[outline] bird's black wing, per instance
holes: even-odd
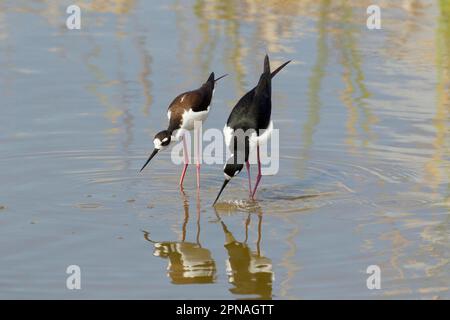
[[[255,119],[249,114],[250,110],[250,107],[253,103],[255,93],[255,89],[252,89],[243,96],[238,102],[231,112],[227,121],[227,126],[234,130],[241,129],[245,131],[249,129],[254,128],[255,123]]]

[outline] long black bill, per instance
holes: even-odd
[[[158,153],[159,149],[157,149],[155,148],[150,156],[144,165],[141,169],[140,172],[144,169],[154,156]]]
[[[215,205],[219,198],[225,187],[228,183],[231,180],[225,180],[222,186],[218,195],[213,204],[213,206]]]

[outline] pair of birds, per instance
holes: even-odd
[[[224,189],[231,179],[240,173],[245,163],[248,175],[249,191],[250,196],[253,200],[262,177],[259,145],[268,138],[273,127],[271,120],[271,79],[291,61],[285,62],[271,73],[269,58],[266,54],[264,61],[264,69],[259,79],[258,85],[245,94],[238,102],[231,112],[223,130],[226,144],[233,153],[224,167],[225,180],[213,205],[215,205]],[[140,171],[142,171],[156,154],[167,147],[174,141],[183,141],[184,166],[179,183],[182,187],[189,160],[186,142],[184,138],[185,132],[194,129],[194,121],[206,121],[216,82],[227,75],[216,78],[212,72],[207,81],[198,89],[182,93],[175,98],[169,106],[167,115],[169,120],[168,128],[156,134],[153,141],[155,148]],[[253,192],[251,184],[249,157],[249,152],[256,144],[258,171]],[[200,187],[200,150],[197,150],[197,187]],[[238,139],[241,132],[246,133],[242,143],[238,143]],[[247,134],[250,130],[251,135]]]

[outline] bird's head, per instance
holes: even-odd
[[[228,183],[232,178],[238,175],[243,168],[243,163],[239,163],[237,162],[235,157],[231,157],[227,162],[225,166],[224,167],[224,172],[225,180],[213,205],[217,202],[221,194]]]
[[[153,141],[155,149],[162,150],[166,148],[171,143],[172,135],[170,131],[168,130],[163,130],[156,134]]]
[[[160,151],[168,147],[171,142],[172,138],[171,132],[168,130],[163,130],[156,134],[153,141],[154,145],[154,149],[150,156],[140,171],[142,171],[156,154]]]
[[[243,164],[241,163],[236,163],[232,160],[230,158],[224,167],[224,175],[226,180],[230,180],[237,175],[238,175],[243,168]]]

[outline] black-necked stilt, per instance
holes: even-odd
[[[273,125],[271,121],[271,79],[285,66],[291,61],[287,61],[271,73],[270,70],[270,64],[268,55],[266,55],[264,61],[264,71],[261,75],[257,86],[243,96],[238,102],[231,112],[223,131],[227,145],[233,153],[232,157],[228,160],[224,168],[225,180],[213,205],[216,203],[228,182],[242,170],[244,161],[248,172],[249,192],[253,199],[261,178],[261,168],[259,143],[267,139],[270,135]],[[248,159],[250,149],[256,144],[257,150],[258,173],[253,193],[251,188],[250,167]],[[245,132],[244,138],[238,143],[237,132]],[[250,136],[246,133],[250,131],[254,132]],[[261,129],[265,133],[260,134]]]
[[[197,121],[204,121],[209,113],[211,100],[214,92],[215,82],[226,76],[226,74],[216,79],[213,71],[206,82],[199,88],[195,90],[182,93],[175,98],[169,106],[167,115],[169,120],[169,125],[167,129],[156,134],[153,141],[154,145],[154,149],[150,156],[140,171],[144,169],[153,157],[161,150],[165,149],[174,140],[183,139],[184,166],[179,184],[182,186],[189,161],[186,142],[184,138],[185,130],[189,131],[194,129],[194,123]],[[200,172],[199,153],[197,156],[197,188],[200,184]]]

